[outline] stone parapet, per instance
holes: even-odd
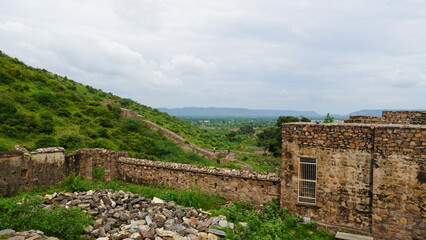
[[[426,111],[383,111],[382,115],[384,122],[396,124],[426,124]]]
[[[250,179],[262,181],[272,181],[279,182],[280,180],[279,175],[275,173],[270,173],[256,172],[241,170],[225,168],[210,167],[176,163],[168,162],[154,161],[142,159],[129,158],[121,157],[118,161],[119,163],[132,164],[132,165],[145,166],[160,168],[169,169],[179,171],[185,171],[190,172],[207,174],[221,176],[238,177],[236,178]]]
[[[345,120],[344,119],[344,123],[367,123],[365,124],[372,123],[383,123],[383,118],[378,116],[371,116],[357,115],[355,116],[350,116],[349,119]]]
[[[159,162],[147,160],[127,158],[121,157],[118,162],[119,176],[121,180],[138,184],[144,184],[166,186],[175,189],[184,190],[195,186],[203,191],[213,194],[219,194],[229,201],[233,200],[246,201],[259,204],[273,200],[275,198],[279,198],[280,184],[278,175],[270,173],[260,173],[231,169],[226,169],[211,167],[206,167],[194,166],[187,164],[181,164],[165,162]]]
[[[31,152],[31,154],[44,153],[51,153],[60,152],[64,152],[64,148],[62,147],[50,147],[46,148],[41,148],[34,150],[36,151]]]

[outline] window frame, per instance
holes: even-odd
[[[312,157],[308,157],[303,156],[299,157],[298,170],[298,196],[297,201],[301,204],[316,205],[317,190],[318,164],[317,159]],[[307,189],[304,191],[301,190],[302,186],[300,185],[304,183],[313,183],[314,185],[313,189]],[[314,172],[310,171],[311,172],[306,172],[310,170],[307,168],[303,168],[302,165],[311,165],[315,166],[314,168]],[[305,173],[303,175],[302,172],[302,168],[305,169]],[[307,195],[312,195],[312,191],[314,197],[306,196]],[[302,178],[302,176],[308,176],[307,178]],[[310,176],[311,179],[308,179],[309,177]],[[308,200],[310,201],[305,201]]]

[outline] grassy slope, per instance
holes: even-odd
[[[122,119],[119,115],[119,108],[123,107],[137,111],[149,120],[180,134],[189,141],[203,147],[212,148],[220,145],[226,149],[226,138],[213,136],[193,125],[146,106],[137,103],[129,99],[124,99],[109,93],[80,84],[42,69],[38,69],[27,66],[16,58],[12,58],[0,52],[0,150],[9,150],[15,144],[22,145],[31,149],[52,146],[63,146],[69,151],[85,147],[101,147],[121,151],[128,151],[131,156],[150,159],[167,161],[191,163],[202,165],[210,165],[214,164],[194,154],[185,152],[176,145],[157,132],[150,131],[144,123],[131,119]],[[119,102],[106,108],[99,103],[104,99],[113,99]]]

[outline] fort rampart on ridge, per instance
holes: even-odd
[[[92,179],[94,168],[103,168],[105,172],[105,180],[119,179],[138,184],[149,184],[166,186],[177,189],[186,189],[195,186],[206,192],[219,194],[230,200],[241,200],[259,204],[279,197],[282,207],[288,208],[290,212],[316,221],[323,226],[338,229],[347,229],[351,231],[373,236],[378,239],[422,239],[426,234],[426,130],[425,112],[384,112],[382,117],[368,117],[364,116],[352,117],[344,123],[323,124],[309,123],[294,123],[284,124],[282,130],[282,166],[280,174],[266,173],[145,160],[129,158],[127,153],[113,151],[102,149],[80,149],[70,154],[64,154],[64,148],[47,148],[28,153],[18,151],[0,152],[0,195],[10,195],[22,189],[32,189],[42,185],[51,185],[57,183],[70,173],[74,172],[88,179]]]

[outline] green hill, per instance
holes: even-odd
[[[157,110],[140,104],[130,99],[122,98],[76,82],[49,72],[43,69],[37,69],[26,65],[17,59],[8,56],[0,51],[0,150],[9,150],[16,144],[24,146],[30,149],[53,146],[62,146],[69,152],[79,148],[106,148],[118,151],[125,151],[134,157],[166,161],[196,163],[204,165],[212,163],[196,154],[186,152],[159,133],[151,130],[142,122],[134,119],[124,119],[120,117],[119,112],[120,107],[137,111],[147,119],[181,135],[188,141],[201,147],[208,148],[227,149],[232,147],[226,137],[211,134],[189,123],[168,115]],[[117,100],[115,104],[105,107],[100,102],[105,99]]]

